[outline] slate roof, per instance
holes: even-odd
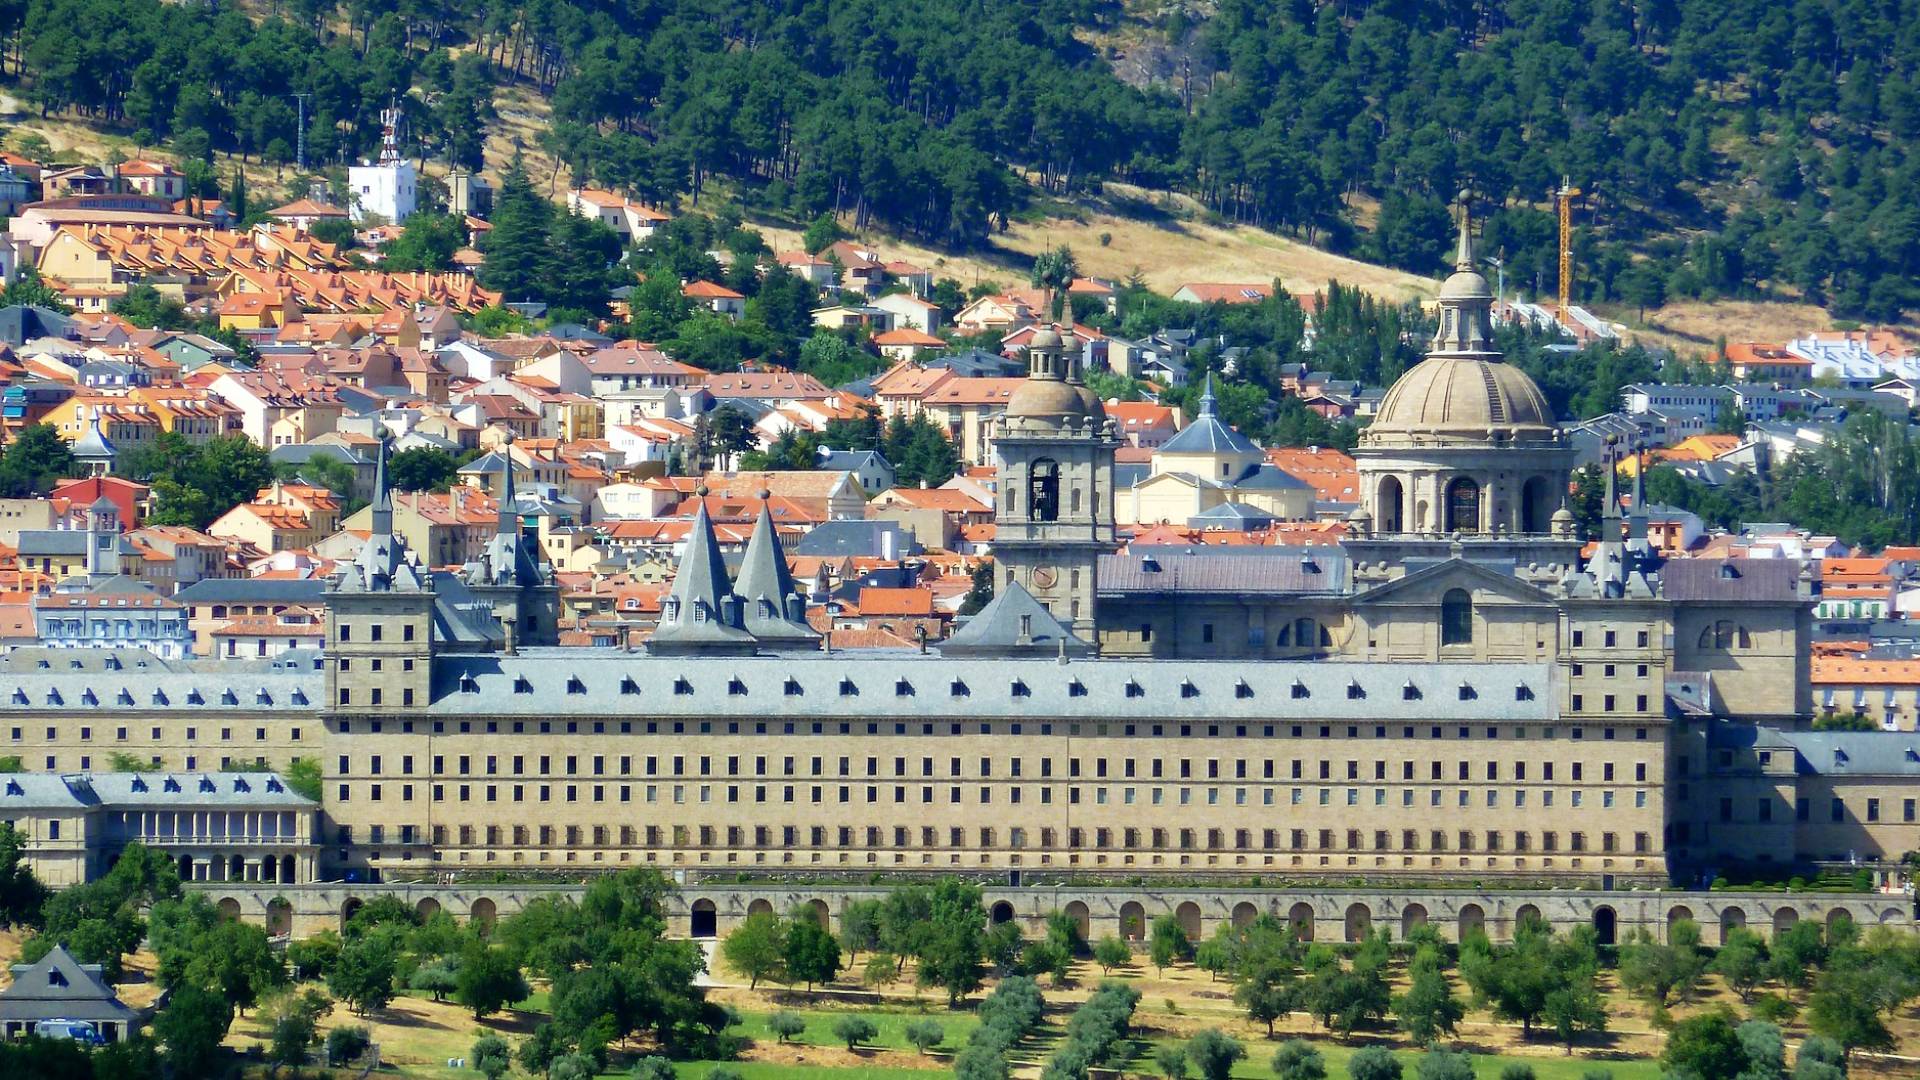
[[[1344,553],[1335,548],[1298,548],[1218,545],[1191,551],[1152,546],[1100,557],[1097,569],[1098,593],[1102,596],[1150,594],[1192,595],[1205,594],[1343,594],[1348,588],[1351,564]]]
[[[940,646],[943,656],[1012,656],[1028,654],[1084,657],[1092,652],[1092,646],[1076,635],[1018,582],[1010,582],[979,612],[966,620]]]
[[[1210,372],[1200,403],[1199,413],[1192,422],[1159,448],[1162,454],[1244,454],[1261,455],[1262,451],[1252,440],[1236,431],[1218,419],[1215,412],[1216,400],[1212,390],[1212,377]]]
[[[75,336],[73,319],[49,308],[27,305],[13,305],[0,309],[0,340],[16,348],[35,338],[70,338]]]
[[[922,550],[910,531],[897,522],[885,520],[828,520],[804,535],[793,549],[792,554],[804,556],[838,556],[879,557],[882,552],[882,535],[889,532],[894,533],[893,550],[896,556],[919,554]]]
[[[326,583],[321,579],[204,578],[176,592],[172,598],[182,605],[231,604],[316,604],[322,602]]]
[[[153,773],[52,774],[26,773],[0,776],[0,810],[62,810],[93,806],[110,807],[240,808],[296,810],[315,810],[319,804],[291,790],[280,774],[224,772],[182,773],[159,772]]]
[[[1316,661],[1231,662],[1076,659],[1062,665],[1051,642],[1035,656],[979,658],[885,650],[854,655],[813,651],[759,657],[655,656],[562,649],[528,649],[513,655],[452,655],[435,664],[432,714],[584,718],[594,720],[635,716],[708,721],[719,716],[963,721],[988,719],[1157,721],[1180,716],[1249,723],[1310,722],[1380,723],[1405,706],[1408,685],[1418,694],[1420,723],[1555,722],[1552,664],[1453,664]]]
[[[1796,560],[1762,559],[1702,559],[1670,559],[1660,570],[1664,598],[1675,601],[1727,601],[1784,602],[1794,600],[1798,594],[1799,567]]]
[[[55,945],[39,962],[14,964],[11,968],[12,983],[0,993],[0,1020],[28,1023],[46,1019],[65,1019],[115,1022],[128,1025],[138,1019],[136,1012],[121,1002],[111,987],[105,982],[100,965],[82,965],[64,946]]]

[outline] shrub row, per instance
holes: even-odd
[[[1041,1080],[1084,1080],[1090,1067],[1110,1063],[1120,1045],[1125,1038],[1139,997],[1138,990],[1118,983],[1109,982],[1102,985],[1072,1017],[1067,1026],[1065,1039],[1043,1072]]]
[[[1006,1080],[1009,1074],[1008,1055],[1021,1039],[1040,1023],[1044,1010],[1044,1000],[1035,981],[1029,976],[1008,977],[978,1008],[980,1023],[953,1064],[957,1080]]]

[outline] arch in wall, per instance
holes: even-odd
[[[1830,930],[1842,921],[1857,922],[1852,910],[1840,904],[1829,911],[1825,920],[1827,926]]]
[[[482,897],[475,900],[470,907],[470,921],[486,926],[491,926],[497,918],[497,907],[494,901],[489,898]]]
[[[1429,920],[1429,914],[1424,905],[1417,903],[1410,903],[1403,908],[1401,918],[1401,939],[1405,940],[1415,927],[1426,925]]]
[[[1666,923],[1669,939],[1675,924],[1684,920],[1693,920],[1695,916],[1693,911],[1688,905],[1675,905],[1667,912]]]
[[[1381,479],[1376,489],[1375,514],[1375,530],[1383,534],[1396,534],[1404,531],[1405,516],[1404,509],[1404,492],[1400,480],[1392,475]]]
[[[1371,932],[1371,911],[1367,904],[1356,902],[1347,907],[1344,917],[1344,940],[1350,943],[1363,941]]]
[[[270,936],[290,935],[293,923],[293,910],[290,902],[283,898],[276,897],[267,904],[267,931]]]
[[[990,909],[990,921],[994,924],[998,924],[1012,921],[1014,917],[1014,907],[1010,902],[1003,900],[993,903]]]
[[[1252,924],[1258,918],[1258,908],[1250,902],[1243,901],[1233,908],[1231,914],[1231,924],[1236,929],[1242,929]]]
[[[228,861],[228,874],[226,880],[233,881],[245,881],[245,857],[235,853]]]
[[[823,899],[815,899],[808,902],[806,906],[812,913],[822,930],[831,930],[830,911],[828,904]]]
[[[293,855],[283,855],[281,859],[281,871],[279,879],[281,883],[295,883],[296,877],[295,871],[296,863]]]
[[[1314,936],[1315,916],[1312,906],[1304,901],[1293,904],[1288,914],[1288,922],[1293,929],[1297,939],[1303,942],[1311,942]]]
[[[363,899],[356,897],[349,897],[342,905],[340,912],[340,928],[343,933],[347,924],[363,905]]]
[[[1175,918],[1191,942],[1197,943],[1201,938],[1201,926],[1202,918],[1199,906],[1190,900],[1180,904],[1174,912]]]
[[[1789,929],[1799,921],[1799,916],[1796,910],[1789,905],[1778,909],[1772,915],[1772,932],[1778,934]]]
[[[1594,908],[1592,919],[1597,944],[1604,946],[1614,945],[1617,941],[1617,915],[1614,909],[1605,904]]]
[[[1147,926],[1143,907],[1138,901],[1128,901],[1123,903],[1119,911],[1120,935],[1123,940],[1132,941],[1144,940]]]
[[[191,856],[183,854],[178,858],[178,875],[182,881],[193,881],[193,860]]]
[[[269,855],[261,857],[258,880],[265,883],[277,883],[279,863],[275,856]]]
[[[750,902],[746,913],[749,918],[758,915],[774,915],[773,903],[763,898],[759,898]]]
[[[1091,927],[1090,910],[1084,902],[1076,900],[1068,903],[1064,910],[1067,917],[1072,920],[1076,928],[1080,942],[1084,944],[1091,940]]]
[[[690,936],[697,939],[717,937],[717,907],[711,899],[702,898],[694,901],[690,909]]]
[[[1881,923],[1890,925],[1897,924],[1902,921],[1905,917],[1902,911],[1897,908],[1887,908],[1881,913],[1880,918]]]
[[[1521,496],[1520,529],[1523,533],[1542,534],[1549,532],[1551,528],[1551,516],[1556,510],[1549,481],[1543,476],[1535,476],[1528,479],[1523,486]]]
[[[1538,907],[1532,904],[1523,904],[1515,912],[1513,918],[1513,929],[1517,932],[1519,928],[1530,922],[1538,922],[1544,929],[1549,925]]]
[[[1443,505],[1445,519],[1442,531],[1473,534],[1482,532],[1482,491],[1478,482],[1468,477],[1454,477],[1446,486]]]
[[[1475,931],[1480,931],[1484,932],[1485,916],[1484,910],[1477,904],[1469,903],[1461,908],[1458,915],[1458,932],[1460,939],[1464,940],[1469,934]]]
[[[1730,906],[1720,911],[1720,942],[1724,943],[1728,935],[1733,929],[1744,927],[1747,923],[1746,914],[1742,908],[1737,906]]]
[[[420,922],[425,922],[441,912],[441,906],[437,899],[427,897],[420,900],[416,905],[416,915]]]
[[[228,921],[237,921],[241,916],[241,905],[237,899],[230,897],[220,899],[217,903],[216,907],[221,918]]]

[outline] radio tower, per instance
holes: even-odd
[[[312,94],[304,93],[293,94],[296,99],[298,107],[298,117],[296,143],[296,159],[298,171],[304,172],[306,168],[305,147],[305,126],[304,111],[305,103]]]
[[[382,131],[382,147],[378,163],[383,166],[400,164],[401,160],[399,151],[397,134],[402,114],[396,106],[391,106],[381,111]]]

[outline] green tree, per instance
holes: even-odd
[[[939,1045],[945,1038],[944,1028],[937,1021],[930,1019],[909,1021],[905,1026],[904,1033],[905,1039],[922,1054]]]
[[[1348,1061],[1348,1072],[1351,1080],[1401,1080],[1403,1066],[1390,1050],[1380,1046],[1368,1046],[1357,1051]]]
[[[499,1080],[511,1070],[512,1062],[511,1049],[505,1040],[494,1032],[484,1032],[476,1038],[469,1052],[469,1059],[473,1068],[481,1073],[488,1080]]]
[[[409,216],[400,235],[385,244],[381,249],[380,268],[390,272],[441,271],[453,269],[453,255],[467,244],[467,232],[464,220],[452,214],[416,213]]]
[[[836,1019],[832,1026],[833,1034],[845,1044],[850,1052],[855,1050],[861,1042],[870,1042],[877,1036],[877,1027],[866,1017],[855,1014],[847,1014]]]
[[[1283,1043],[1276,1052],[1272,1062],[1272,1069],[1277,1080],[1325,1080],[1328,1074],[1324,1059],[1318,1050],[1304,1040],[1292,1039]]]
[[[1643,929],[1632,933],[1620,949],[1619,976],[1621,983],[1630,993],[1644,998],[1657,1007],[1663,1008],[1677,992],[1681,1000],[1688,1000],[1710,961],[1699,951],[1700,931],[1698,924],[1687,918],[1670,924],[1666,943],[1659,942]]]
[[[767,1024],[769,1030],[776,1038],[778,1042],[786,1042],[805,1031],[807,1024],[805,1018],[795,1013],[780,1011],[772,1014],[768,1017]]]
[[[1108,935],[1094,945],[1092,954],[1095,962],[1101,966],[1103,974],[1110,974],[1117,968],[1128,966],[1132,960],[1132,949],[1126,942],[1116,936]]]
[[[1838,1080],[1846,1076],[1846,1051],[1840,1044],[1828,1038],[1815,1035],[1804,1040],[1801,1044],[1795,1059],[1792,1080]]]
[[[347,943],[327,978],[328,987],[335,997],[348,1004],[357,1015],[366,1016],[386,1006],[395,995],[394,982],[397,971],[397,958],[390,943],[382,936],[370,935]]]
[[[72,309],[62,294],[44,282],[34,267],[30,265],[21,267],[14,281],[0,290],[0,308],[18,305],[31,305],[63,313],[71,313]]]
[[[323,979],[338,961],[342,948],[340,937],[331,930],[322,930],[308,937],[292,941],[288,945],[286,953],[288,962],[296,979],[304,980]]]
[[[1155,919],[1151,926],[1149,941],[1149,954],[1151,961],[1159,972],[1163,973],[1166,968],[1187,957],[1191,951],[1191,943],[1184,929],[1173,914],[1165,914]]]
[[[550,268],[551,228],[554,212],[553,204],[535,192],[519,160],[514,161],[502,178],[488,232],[484,240],[485,259],[479,272],[480,283],[486,288],[501,292],[506,303],[543,299],[547,294],[547,275]]]
[[[156,1016],[153,1023],[154,1033],[165,1049],[165,1060],[175,1076],[215,1076],[219,1072],[215,1063],[224,1055],[221,1045],[230,1024],[231,1013],[225,1001],[216,994],[188,983],[172,993],[166,1006]]]
[[[69,446],[50,424],[36,423],[25,427],[8,443],[0,457],[0,497],[17,498],[46,494],[57,481],[76,475],[76,464]]]
[[[1756,988],[1766,977],[1768,954],[1766,942],[1755,932],[1743,926],[1735,928],[1727,934],[1710,965],[1709,970],[1721,976],[1743,1003],[1751,1003]]]
[[[1157,1046],[1154,1053],[1154,1058],[1156,1066],[1167,1080],[1185,1080],[1188,1074],[1188,1062],[1185,1048],[1178,1044],[1164,1043]]]
[[[813,220],[804,232],[802,238],[802,246],[808,254],[817,255],[845,236],[836,219],[832,214],[822,214]]]
[[[849,964],[861,951],[877,951],[881,946],[880,928],[883,905],[880,900],[856,900],[848,903],[841,911],[839,940],[842,951],[846,954]]]
[[[952,879],[944,879],[934,885],[929,898],[930,916],[925,939],[918,949],[917,979],[922,986],[937,986],[946,991],[951,1008],[980,986],[983,974],[981,962],[985,916],[979,886]]]
[[[810,991],[814,984],[830,982],[840,971],[840,947],[834,937],[815,919],[810,909],[788,921],[785,938],[782,962],[788,978],[805,983]]]
[[[429,993],[435,1002],[443,1002],[449,994],[454,993],[458,987],[458,980],[453,968],[444,963],[433,963],[419,966],[407,978],[408,989]]]
[[[1032,287],[1049,290],[1050,318],[1058,323],[1064,315],[1068,287],[1079,274],[1079,262],[1069,246],[1063,245],[1035,256],[1029,274],[1029,281]]]
[[[676,1080],[678,1074],[670,1060],[662,1057],[650,1056],[640,1058],[635,1062],[629,1075],[635,1080]]]
[[[41,912],[49,893],[33,874],[25,859],[26,839],[8,822],[0,822],[0,927],[18,927],[38,925],[41,921]]]
[[[1710,1080],[1714,1078],[1739,1076],[1747,1066],[1747,1058],[1735,1030],[1737,1025],[1732,1015],[1723,1008],[1678,1021],[1670,1032],[1660,1060],[1669,1075],[1682,1080]]]
[[[1233,1065],[1245,1056],[1245,1047],[1237,1040],[1215,1029],[1205,1029],[1196,1035],[1185,1044],[1185,1058],[1204,1080],[1229,1080]]]
[[[1474,1080],[1475,1075],[1471,1055],[1453,1052],[1439,1047],[1431,1047],[1415,1063],[1415,1075],[1418,1080]]]
[[[1409,965],[1410,982],[1407,991],[1393,999],[1392,1008],[1398,1026],[1420,1045],[1430,1044],[1443,1035],[1451,1035],[1464,1015],[1466,1007],[1453,992],[1444,970],[1439,952],[1432,948],[1422,948]]]
[[[755,988],[761,979],[782,976],[787,931],[782,921],[767,911],[748,915],[720,944],[720,954],[730,969],[750,979],[750,988]]]

